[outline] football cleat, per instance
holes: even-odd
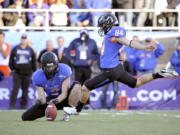
[[[66,113],[64,113],[63,118],[62,116],[61,121],[69,121],[70,119],[70,115]]]
[[[76,109],[75,107],[64,107],[63,110],[66,114],[71,115],[78,115],[79,114]]]
[[[177,77],[178,75],[178,74],[175,70],[171,69],[162,69],[157,73],[161,76],[164,77]]]

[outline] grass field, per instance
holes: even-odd
[[[76,116],[72,116],[70,122],[65,122],[59,121],[62,115],[62,111],[59,111],[56,120],[53,122],[46,121],[45,118],[43,118],[33,121],[29,122],[25,122],[21,121],[21,115],[24,111],[0,111],[0,135],[180,135],[180,111],[128,111],[124,112],[120,111],[106,111],[101,110],[97,111],[83,111],[80,115]]]

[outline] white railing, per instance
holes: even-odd
[[[22,28],[11,26],[13,27],[7,26],[0,27],[0,29],[7,30],[14,30],[18,29],[31,30],[44,30],[48,32],[48,31],[53,30],[65,30],[63,31],[72,30],[80,30],[85,28],[83,27],[76,27],[70,26],[64,27],[49,26],[49,21],[48,19],[49,13],[53,12],[48,9],[12,9],[7,9],[3,8],[5,9],[1,9],[0,13],[9,12],[41,12],[45,13],[46,17],[45,22],[45,26],[38,27],[34,27],[28,26]],[[159,30],[171,30],[180,32],[180,10],[176,9],[168,9],[163,11],[167,12],[172,13],[177,13],[178,15],[178,21],[177,19],[178,24],[177,25],[179,26],[172,26],[174,27],[168,26],[164,27],[160,26],[140,27],[135,26],[127,27],[129,26],[124,26],[126,30],[144,30],[148,31]],[[143,11],[140,9],[105,9],[107,10],[101,9],[95,9],[91,10],[87,9],[67,9],[69,10],[59,11],[60,12],[68,12],[66,13],[73,12],[113,12],[111,13],[120,12],[149,12],[153,13],[158,12],[162,12],[162,10],[148,9],[143,10]],[[96,30],[99,28],[92,26],[87,26],[89,27],[85,27],[89,30]]]

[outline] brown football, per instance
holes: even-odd
[[[45,115],[47,120],[50,121],[54,121],[57,115],[57,109],[54,103],[50,103],[50,105],[49,103],[45,111]]]

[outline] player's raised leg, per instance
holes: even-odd
[[[144,84],[151,81],[151,80],[159,78],[170,77],[174,77],[178,76],[178,74],[175,70],[169,69],[162,69],[158,72],[153,74],[147,74],[140,76],[137,80],[136,87],[139,87]]]

